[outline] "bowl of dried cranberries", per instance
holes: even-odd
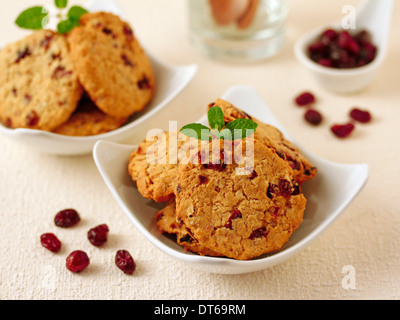
[[[326,89],[339,93],[351,93],[363,90],[373,82],[386,55],[390,30],[390,24],[393,13],[394,0],[363,0],[354,12],[356,15],[352,16],[353,24],[348,24],[344,16],[340,22],[314,29],[297,40],[295,47],[295,54],[297,58],[311,73],[319,84]]]
[[[355,30],[353,31],[330,27],[323,27],[305,36],[298,41],[295,46],[295,53],[297,58],[311,73],[320,85],[331,91],[342,93],[350,93],[359,91],[367,87],[375,78],[384,56],[383,48],[377,45],[371,32],[366,29]]]

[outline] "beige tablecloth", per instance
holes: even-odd
[[[370,178],[365,188],[334,224],[311,245],[290,260],[260,272],[240,275],[216,275],[194,270],[168,257],[150,244],[135,228],[124,214],[106,187],[95,166],[91,156],[65,157],[45,155],[0,135],[0,299],[358,299],[400,299],[400,148],[398,131],[400,118],[400,4],[396,3],[387,58],[374,83],[368,90],[356,95],[345,96],[333,94],[319,87],[294,57],[293,49],[294,41],[307,30],[341,18],[341,8],[347,4],[358,5],[358,0],[321,1],[311,0],[292,1],[288,23],[288,35],[287,42],[281,53],[272,59],[259,64],[241,65],[223,64],[203,57],[193,50],[188,40],[186,0],[118,0],[120,5],[147,49],[167,63],[179,65],[197,63],[199,67],[198,74],[188,87],[161,112],[142,127],[140,132],[132,137],[131,142],[138,143],[149,128],[167,128],[168,120],[178,120],[181,124],[198,119],[204,112],[205,106],[232,86],[239,84],[251,85],[258,91],[282,123],[308,149],[326,159],[342,163],[368,163],[370,167]],[[13,24],[15,17],[26,7],[40,3],[51,3],[50,0],[16,0],[2,2],[0,25],[1,34],[0,45],[13,41],[26,33]],[[329,124],[344,121],[351,106],[357,105],[372,111],[374,118],[373,124],[358,126],[353,136],[343,141],[336,138],[329,132]],[[319,99],[318,107],[326,117],[324,125],[314,129],[302,120],[302,111],[293,106],[292,97],[304,90],[310,90],[316,93]],[[87,251],[92,261],[90,267],[81,274],[73,274],[65,269],[65,256],[75,248]],[[55,228],[53,221],[56,211],[72,207],[77,209],[83,219],[78,226],[69,230]],[[114,256],[117,249],[128,249],[136,259],[137,269],[134,275],[128,277],[114,266]],[[87,229],[105,222],[110,228],[109,242],[102,248],[94,248],[86,239]],[[55,256],[40,246],[39,237],[43,232],[56,232],[64,244],[62,251]],[[343,267],[350,265],[355,269],[355,287],[346,289],[342,286]],[[84,1],[72,1],[77,5]]]

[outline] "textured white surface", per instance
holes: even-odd
[[[311,151],[329,160],[346,163],[369,163],[371,170],[370,178],[365,189],[337,221],[319,239],[297,256],[282,264],[257,273],[233,276],[207,274],[188,268],[162,254],[141,236],[121,211],[102,181],[91,156],[77,157],[59,157],[40,154],[0,136],[0,241],[1,249],[0,272],[0,299],[355,299],[400,299],[400,165],[400,146],[397,130],[400,117],[399,64],[400,46],[399,39],[400,21],[394,18],[388,56],[373,86],[363,93],[351,96],[338,96],[320,89],[294,57],[293,45],[296,38],[311,28],[336,20],[345,4],[358,4],[355,0],[338,0],[333,2],[306,0],[293,1],[288,24],[288,41],[282,52],[274,58],[261,64],[243,65],[228,65],[206,59],[194,52],[187,40],[186,6],[184,0],[119,0],[120,5],[147,48],[165,62],[173,64],[199,63],[199,72],[193,82],[150,123],[143,125],[141,133],[132,137],[129,143],[137,143],[143,138],[147,129],[157,127],[168,129],[168,120],[178,120],[181,125],[197,119],[204,113],[204,107],[232,86],[239,84],[253,85],[261,94],[271,109],[293,136]],[[372,124],[358,126],[352,137],[344,141],[334,138],[329,131],[329,125],[335,122],[346,122],[348,110],[356,104],[371,110],[375,118]],[[32,0],[4,1],[0,22],[1,46],[22,36],[25,32],[14,27],[13,22],[18,13],[27,7],[39,3]],[[306,89],[314,91],[319,99],[317,107],[325,116],[325,122],[320,128],[311,128],[302,121],[302,110],[293,106],[292,99],[299,92]],[[86,250],[91,258],[91,266],[80,274],[73,274],[65,269],[65,259],[68,253],[77,249]],[[67,230],[56,228],[53,223],[54,213],[70,206],[81,212],[82,221],[77,227]],[[114,256],[118,249],[129,249],[138,264],[134,276],[127,276],[114,266]],[[86,234],[89,228],[105,222],[110,226],[109,242],[102,248],[95,248],[87,241]],[[55,232],[64,244],[62,251],[55,255],[40,247],[39,236],[45,232]],[[355,289],[344,289],[342,267],[352,265],[355,271]],[[400,16],[400,5],[396,3],[394,16]]]

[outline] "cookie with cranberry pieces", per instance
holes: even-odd
[[[106,133],[117,129],[126,124],[128,118],[118,118],[112,117],[106,114],[99,109],[97,107],[90,99],[85,98],[80,101],[76,110],[66,122],[52,131],[58,134],[69,136],[91,136]]]
[[[307,200],[302,193],[301,188],[293,176],[293,171],[287,162],[279,157],[273,149],[266,146],[261,142],[251,138],[236,141],[230,145],[222,142],[220,148],[211,148],[212,142],[200,151],[202,162],[197,164],[195,159],[187,164],[179,163],[178,168],[176,195],[176,214],[178,221],[182,220],[192,236],[200,244],[215,252],[227,257],[240,260],[248,260],[279,250],[289,239],[302,222]]]
[[[75,69],[78,74],[80,82],[94,103],[105,113],[116,118],[127,117],[144,109],[154,96],[155,88],[155,75],[151,61],[135,36],[129,24],[123,21],[117,16],[110,13],[100,12],[84,14],[80,20],[80,26],[73,29],[69,36],[70,47]]]
[[[67,121],[76,108],[82,94],[82,90],[70,56],[68,45],[65,36],[49,30],[41,30],[33,33],[21,40],[5,47],[0,52],[0,121],[9,128],[27,128],[51,131]]]

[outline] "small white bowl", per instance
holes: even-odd
[[[107,133],[93,136],[83,137],[72,137],[39,130],[25,129],[11,129],[4,126],[0,123],[0,132],[11,139],[44,153],[58,155],[75,155],[90,154],[96,142],[100,140],[104,140],[118,142],[123,141],[133,135],[137,127],[143,122],[148,120],[158,112],[162,110],[168,103],[182,91],[193,78],[197,72],[197,65],[179,66],[172,66],[162,63],[149,53],[148,54],[151,60],[155,72],[157,89],[154,97],[145,110],[134,115],[129,122],[120,128]],[[118,14],[121,12],[114,2],[107,0],[95,0],[87,7],[89,11],[106,11]]]
[[[240,261],[227,258],[204,257],[187,252],[174,241],[160,234],[156,226],[154,215],[162,206],[141,196],[127,171],[129,156],[137,146],[123,145],[105,141],[99,141],[95,146],[93,154],[96,165],[107,186],[118,203],[137,229],[154,245],[167,255],[201,271],[223,274],[236,274],[247,273],[262,270],[282,262],[298,253],[313,241],[334,222],[360,191],[368,179],[369,169],[367,164],[339,164],[330,162],[308,152],[298,144],[294,142],[318,169],[318,175],[304,185],[304,192],[308,200],[303,222],[282,249],[274,253],[265,255],[251,261]],[[251,115],[255,115],[260,120],[275,126],[281,130],[289,140],[294,141],[267,107],[254,89],[244,86],[238,86],[227,91],[222,97]],[[208,117],[204,116],[199,122],[206,123]],[[189,118],[187,122],[193,122]]]
[[[392,12],[393,0],[366,0],[357,8],[356,21],[356,29],[349,32],[354,32],[364,29],[368,30],[371,34],[374,42],[378,49],[377,56],[371,63],[361,67],[346,69],[336,69],[323,66],[311,60],[308,55],[308,48],[311,43],[315,41],[320,34],[325,30],[330,28],[337,29],[342,29],[341,24],[339,23],[318,28],[301,37],[295,44],[294,51],[297,58],[308,70],[312,75],[318,84],[330,91],[338,93],[354,93],[362,90],[371,84],[375,78],[386,55],[390,24]]]

